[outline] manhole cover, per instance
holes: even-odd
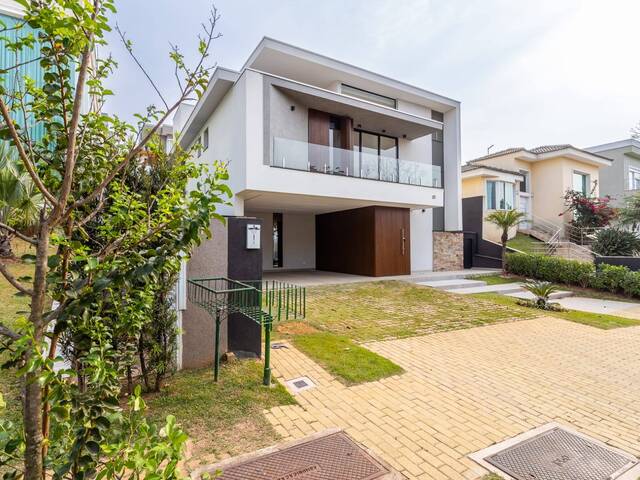
[[[370,480],[377,479],[391,472],[357,445],[343,432],[338,432],[247,461],[224,469],[218,480]]]
[[[514,478],[520,480],[604,480],[613,479],[637,463],[634,458],[605,447],[596,442],[561,428],[556,427],[490,456],[485,458],[488,463]]]

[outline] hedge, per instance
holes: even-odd
[[[631,271],[627,267],[602,264],[596,268],[595,264],[588,262],[584,262],[543,255],[531,255],[520,253],[507,254],[507,261],[506,270],[512,274],[545,281],[609,291],[615,293],[623,293],[629,296],[640,297],[640,272]]]

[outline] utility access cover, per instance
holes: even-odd
[[[637,463],[635,458],[610,449],[597,442],[561,428],[556,427],[490,456],[484,459],[498,469],[518,480],[607,480],[615,478],[632,467]]]
[[[371,480],[380,478],[391,472],[357,445],[343,432],[339,432],[322,437],[269,454],[224,468],[222,475],[218,480]]]

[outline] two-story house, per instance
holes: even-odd
[[[214,71],[205,93],[195,106],[184,105],[176,114],[173,125],[182,148],[199,144],[198,161],[210,164],[218,160],[228,164],[233,201],[222,213],[233,217],[255,217],[262,220],[262,265],[264,271],[301,269],[330,271],[373,276],[409,274],[416,271],[462,268],[462,249],[460,187],[460,102],[355,66],[269,38],[263,38],[239,72],[220,67]],[[223,226],[215,224],[213,237],[196,250],[187,268],[187,275],[230,275],[233,261],[228,254],[232,246]]]
[[[587,151],[606,157],[612,160],[612,164],[601,168],[599,172],[600,186],[600,194],[610,196],[615,206],[621,206],[624,202],[624,198],[640,191],[640,141],[636,139],[631,138],[624,140],[608,143],[586,148]]]
[[[484,220],[491,211],[515,209],[525,213],[525,220],[520,225],[519,229],[545,240],[557,231],[563,231],[563,226],[571,219],[570,215],[562,215],[566,208],[564,198],[567,191],[572,190],[586,194],[600,195],[599,168],[611,166],[611,160],[599,154],[580,149],[567,144],[542,146],[534,148],[511,148],[471,160],[462,169],[462,187],[464,232],[473,232],[478,238],[472,249],[476,251],[482,248],[482,240],[495,243],[500,241],[501,231],[494,225]],[[485,262],[476,266],[496,266]],[[512,229],[511,236],[515,235],[518,229]]]

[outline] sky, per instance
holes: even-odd
[[[209,62],[238,70],[263,36],[269,36],[414,85],[462,102],[462,162],[485,154],[491,144],[493,152],[504,148],[565,143],[585,147],[629,138],[631,128],[640,122],[640,67],[637,36],[640,14],[640,0],[417,0],[215,0],[221,17],[217,27],[222,36],[216,42]],[[178,92],[169,55],[169,43],[178,44],[189,60],[196,59],[197,34],[211,7],[210,0],[119,0],[114,20],[133,42],[136,54],[167,98],[175,98]],[[120,64],[109,85],[116,93],[108,109],[126,118],[160,101],[121,45],[114,32],[100,54],[111,53]]]

